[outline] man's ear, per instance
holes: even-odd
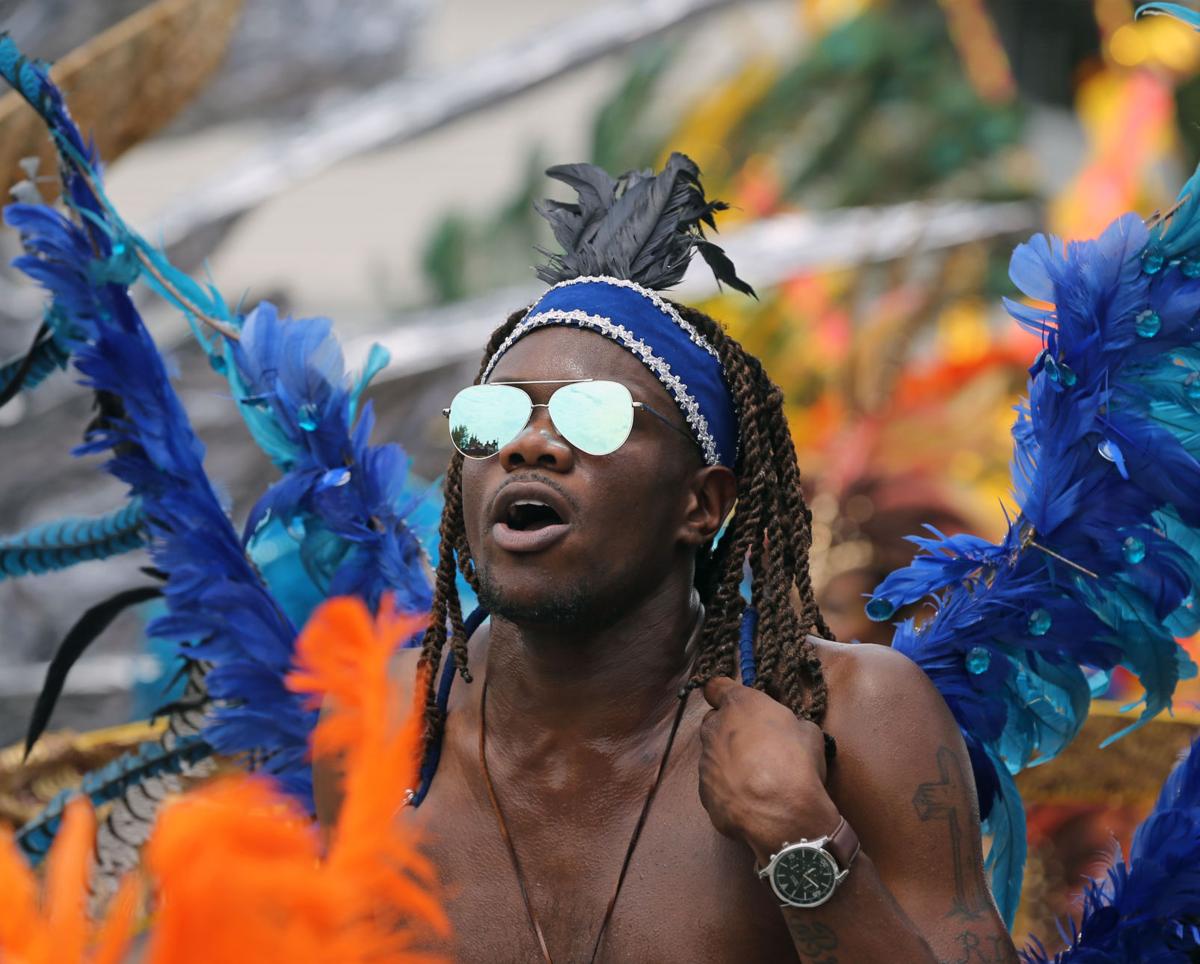
[[[733,472],[727,466],[703,466],[691,477],[680,536],[680,540],[686,545],[701,546],[709,542],[717,535],[736,501],[737,481]]]

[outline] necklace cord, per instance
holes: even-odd
[[[543,933],[534,911],[518,856],[510,834],[488,769],[486,755],[486,702],[488,679],[486,675],[481,687],[479,757],[489,799],[495,815],[500,833],[506,845],[517,880],[527,915],[546,964],[553,964]],[[649,811],[663,778],[671,751],[687,702],[687,692],[679,696],[679,703],[656,775],[644,802],[624,857],[613,894],[609,901],[589,958],[591,964],[596,961],[607,927],[611,919],[636,846],[648,817]]]

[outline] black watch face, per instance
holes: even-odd
[[[778,859],[771,876],[772,885],[780,899],[789,903],[807,906],[817,905],[827,900],[835,888],[838,870],[833,859],[823,850],[805,847],[788,851]]]

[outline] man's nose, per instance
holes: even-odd
[[[501,463],[508,472],[523,467],[538,467],[561,472],[568,471],[573,465],[575,454],[574,450],[555,429],[546,407],[540,406],[534,408],[530,421],[516,437],[502,448],[498,454]]]

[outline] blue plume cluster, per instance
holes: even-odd
[[[305,622],[313,602],[332,595],[357,595],[375,608],[384,590],[392,593],[399,608],[414,612],[426,611],[431,603],[431,587],[424,571],[425,553],[409,521],[420,500],[408,491],[407,457],[399,445],[368,445],[373,419],[369,402],[355,420],[358,399],[371,373],[386,365],[387,354],[374,353],[363,376],[354,381],[346,376],[342,354],[327,318],[281,319],[273,306],[264,302],[247,315],[237,342],[228,342],[229,379],[257,438],[270,440],[266,447],[285,474],[255,503],[246,523],[245,540],[258,560],[267,544],[277,545],[281,530],[297,544],[296,556],[284,567],[273,549],[263,567],[276,594],[298,624]]]
[[[1182,205],[1152,232],[1134,214],[1118,219],[1098,240],[1068,244],[1039,234],[1015,250],[1009,273],[1019,289],[1042,307],[1005,301],[1016,322],[1039,336],[1044,346],[1030,370],[1027,400],[1019,406],[1014,429],[1013,485],[1020,511],[998,545],[970,536],[915,538],[921,553],[910,566],[887,577],[867,606],[873,618],[888,619],[899,606],[932,595],[939,611],[921,626],[910,620],[899,625],[893,644],[923,667],[939,688],[963,731],[974,767],[981,808],[994,841],[988,860],[997,901],[1009,921],[1017,905],[1025,853],[1023,809],[1010,775],[1056,756],[1078,731],[1091,703],[1090,681],[1121,665],[1136,675],[1145,689],[1138,726],[1169,706],[1176,683],[1197,671],[1175,639],[1200,629],[1200,437],[1200,209],[1190,181]]]
[[[150,635],[172,642],[192,666],[203,665],[210,712],[202,737],[218,753],[243,755],[277,777],[283,786],[311,807],[311,777],[305,756],[316,713],[284,686],[297,628],[316,604],[327,595],[356,594],[375,607],[386,590],[407,610],[427,609],[431,596],[423,552],[409,521],[423,517],[407,476],[407,459],[399,446],[367,444],[373,421],[368,405],[359,413],[360,397],[369,380],[388,360],[382,349],[373,350],[361,376],[349,378],[328,319],[280,319],[272,306],[264,303],[244,318],[231,313],[216,288],[199,286],[126,225],[104,195],[96,158],[84,145],[43,65],[26,61],[6,36],[0,36],[0,71],[39,112],[59,147],[69,218],[44,205],[15,204],[5,209],[6,221],[20,232],[25,254],[13,262],[51,295],[43,325],[64,343],[76,367],[102,400],[101,415],[76,453],[110,452],[106,469],[129,485],[132,502],[123,520],[135,526],[164,575],[167,614],[149,625]],[[186,314],[213,367],[227,377],[252,436],[284,474],[252,510],[244,543],[233,528],[203,470],[203,447],[194,433],[126,288],[140,278]],[[115,517],[88,530],[84,523],[60,523],[53,531],[59,550],[69,538],[111,536],[115,546]]]
[[[83,561],[102,559],[138,548],[143,545],[143,522],[141,501],[135,498],[116,511],[94,519],[64,519],[38,526],[18,535],[0,540],[0,579],[63,569]]]
[[[15,262],[48,289],[57,303],[81,306],[71,318],[74,362],[88,386],[120,401],[120,411],[95,423],[77,453],[112,451],[106,470],[128,484],[132,495],[140,499],[150,551],[156,566],[168,576],[164,589],[169,614],[151,623],[150,634],[177,642],[187,657],[213,663],[208,676],[209,695],[218,700],[237,700],[242,687],[255,683],[257,729],[250,735],[243,720],[230,721],[227,716],[243,708],[219,707],[205,735],[217,749],[229,753],[258,749],[268,756],[267,768],[298,770],[313,714],[281,682],[289,666],[295,627],[279,609],[244,553],[238,537],[203,470],[203,448],[171,386],[162,361],[123,285],[113,282],[83,284],[87,300],[77,291],[91,258],[81,227],[47,209],[19,205],[8,208],[8,220],[20,229],[27,254]]]
[[[1068,947],[1053,957],[1054,964],[1118,964],[1134,960],[1146,964],[1168,964],[1200,958],[1200,739],[1196,740],[1168,779],[1152,812],[1135,831],[1127,863],[1118,848],[1113,865],[1102,879],[1088,881],[1084,886],[1081,919],[1062,934]],[[1021,955],[1026,964],[1046,964],[1050,960],[1042,944],[1037,941]]]

